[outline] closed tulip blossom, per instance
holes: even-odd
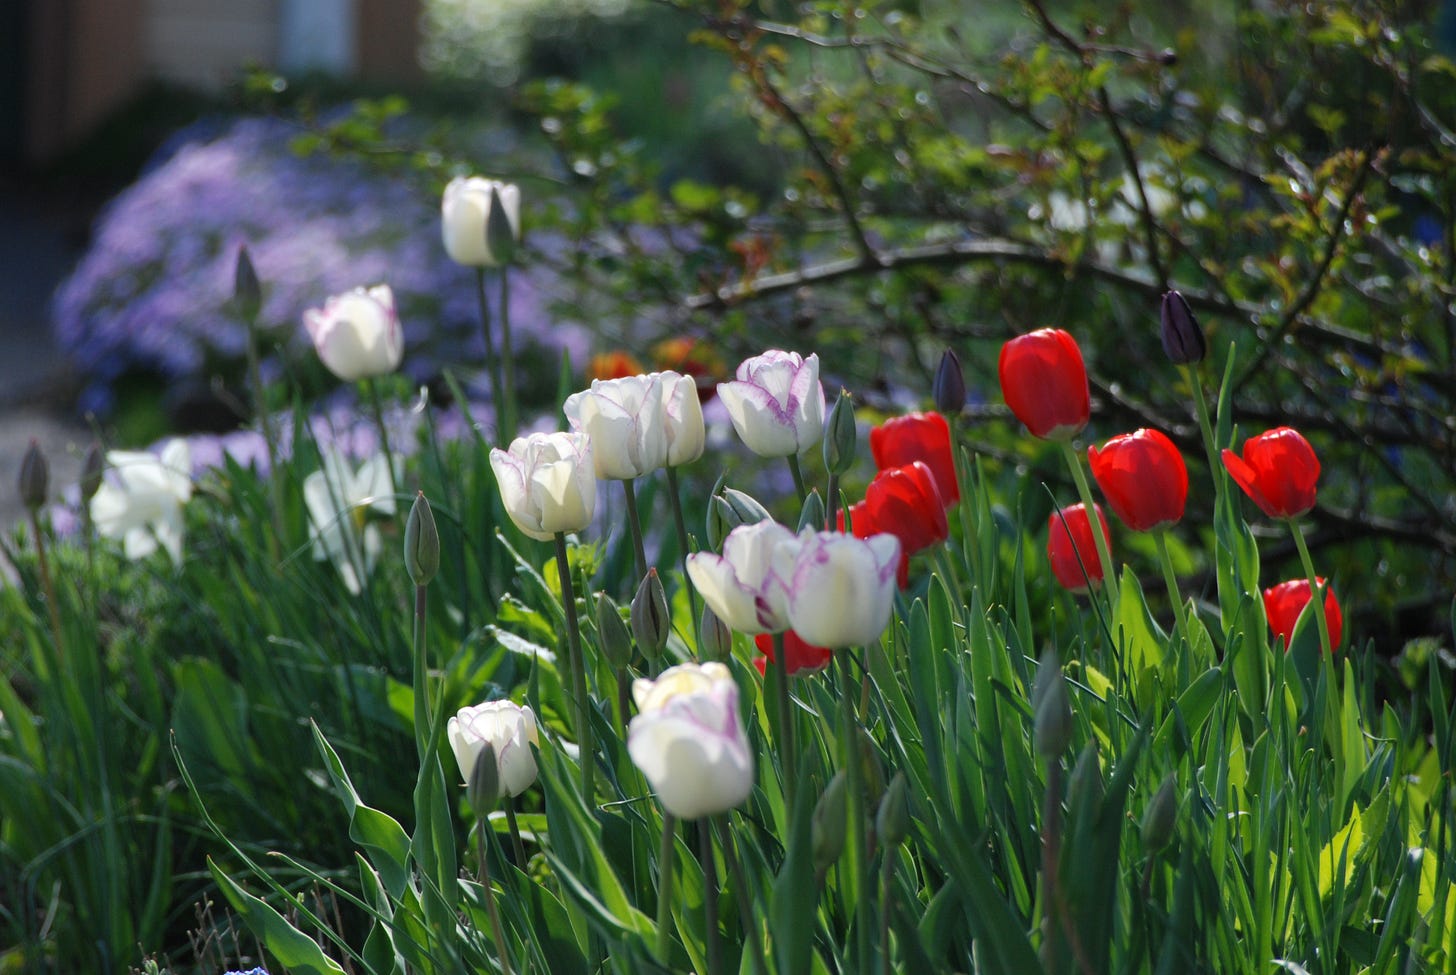
[[[320,359],[329,370],[344,381],[353,381],[389,374],[397,369],[402,359],[404,344],[402,327],[395,309],[393,293],[386,284],[367,289],[361,288],[328,298],[323,308],[305,310],[303,320]]]
[[[892,418],[869,432],[869,444],[876,467],[881,470],[898,467],[918,461],[925,463],[932,473],[942,501],[948,507],[958,502],[960,496],[949,426],[944,416],[936,412],[923,412]]]
[[[149,452],[109,451],[106,455],[107,466],[114,475],[101,482],[90,502],[90,514],[98,534],[105,538],[122,539],[126,558],[134,560],[145,558],[161,547],[168,553],[174,563],[180,563],[184,524],[183,507],[192,495],[190,448],[185,440],[175,439],[166,444],[159,456]]]
[[[661,374],[649,374],[604,381],[594,381],[589,389],[570,395],[563,408],[572,429],[591,437],[596,475],[600,478],[622,480],[636,478],[665,466],[669,453]]]
[[[496,267],[509,262],[514,242],[520,239],[520,191],[516,185],[479,177],[457,177],[447,185],[442,198],[442,232],[445,249],[451,260],[463,265],[478,267]],[[505,219],[504,225],[497,217],[496,227],[508,230],[507,234],[491,231],[493,211],[497,205]]]
[[[1298,431],[1286,426],[1269,430],[1245,441],[1242,457],[1227,448],[1222,453],[1223,465],[1233,479],[1267,516],[1273,518],[1296,518],[1313,508],[1316,498],[1316,485],[1320,471],[1320,463],[1311,445]]]
[[[1059,584],[1071,592],[1082,593],[1091,588],[1099,588],[1103,581],[1103,570],[1097,554],[1092,525],[1083,504],[1078,503],[1054,512],[1049,516],[1047,557],[1054,576]],[[1111,540],[1107,522],[1100,506],[1096,506],[1096,512],[1104,537]]]
[[[832,650],[808,643],[792,629],[783,632],[785,659],[785,670],[789,676],[817,673],[827,668],[832,659]],[[755,637],[755,646],[762,655],[754,659],[754,664],[761,674],[765,672],[767,664],[776,662],[773,634],[760,634]]]
[[[366,460],[356,469],[336,451],[326,451],[322,456],[323,468],[308,475],[302,488],[309,519],[313,557],[319,561],[333,561],[348,591],[357,595],[363,590],[363,577],[371,572],[381,548],[380,529],[364,520],[371,509],[385,515],[394,515],[396,507],[390,462],[385,454],[379,453]]]
[[[905,556],[914,554],[948,539],[949,531],[944,504],[931,469],[920,460],[905,465],[881,470],[866,489],[864,505],[877,531],[891,534],[898,538]]]
[[[1283,640],[1286,649],[1291,645],[1295,627],[1301,614],[1310,601],[1311,593],[1308,579],[1300,578],[1281,583],[1263,591],[1263,598],[1266,614],[1271,631],[1274,636]],[[1332,650],[1340,645],[1343,627],[1342,611],[1331,587],[1327,587],[1325,578],[1317,578],[1317,583],[1325,592],[1324,604],[1325,616]]]
[[[637,714],[628,725],[627,748],[633,763],[641,770],[667,812],[680,819],[694,819],[727,811],[741,804],[753,790],[755,765],[738,712],[738,686],[730,679],[720,679],[701,689],[672,696],[660,707]]]
[[[1039,439],[1070,440],[1084,429],[1090,418],[1090,393],[1086,370],[1079,346],[1071,334],[1059,329],[1045,328],[1011,339],[1003,345],[999,359],[999,377],[1004,399],[1015,416]]]
[[[717,682],[732,679],[730,670],[723,664],[716,662],[699,663],[690,662],[669,667],[654,679],[638,678],[632,683],[632,695],[638,711],[642,713],[660,709],[676,696],[708,690]]]
[[[687,572],[693,584],[708,606],[730,629],[747,634],[782,631],[789,626],[785,583],[775,566],[792,565],[791,553],[798,548],[799,539],[791,530],[773,521],[767,520],[735,527],[724,539],[722,555],[699,551],[687,557]],[[778,557],[780,548],[791,554],[786,562]]]
[[[888,624],[896,590],[896,578],[902,550],[899,540],[890,534],[878,534],[864,540],[836,532],[803,533],[796,548],[784,546],[775,552],[775,572],[787,582],[787,614],[790,627],[809,643],[830,648],[840,648],[877,642]]]
[[[463,708],[447,721],[447,738],[458,765],[463,781],[470,782],[477,759],[486,744],[493,745],[498,772],[499,793],[495,798],[513,797],[522,793],[536,781],[538,769],[531,745],[540,746],[535,714],[529,706],[518,705],[508,700],[497,700]]]
[[[735,380],[718,386],[718,392],[740,438],[755,453],[765,458],[786,457],[802,453],[819,444],[823,434],[825,405],[817,355],[805,357],[793,352],[773,350],[740,363]]]
[[[1188,490],[1188,479],[1185,462],[1175,445],[1161,432],[1149,428],[1111,438],[1100,450],[1093,446],[1088,451],[1091,470],[1109,505],[1121,520],[1135,531],[1152,531],[1174,524],[1182,518]]]
[[[490,462],[500,490],[503,505],[514,523],[525,535],[540,540],[551,540],[559,533],[579,532],[590,523],[595,511],[596,495],[596,476],[592,459],[593,445],[585,433],[537,433],[514,440],[508,450],[492,449]]]

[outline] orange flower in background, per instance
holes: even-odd
[[[1045,328],[1011,339],[1003,345],[999,359],[999,377],[1005,403],[1034,436],[1042,439],[1069,440],[1084,429],[1090,418],[1090,392],[1084,361],[1076,340],[1067,331]]]
[[[1072,592],[1080,593],[1088,591],[1090,581],[1091,588],[1099,588],[1103,580],[1103,568],[1098,556],[1091,522],[1083,504],[1079,503],[1062,509],[1060,514],[1054,510],[1049,517],[1047,555],[1054,576],[1061,586]],[[1096,506],[1096,513],[1104,535],[1110,543],[1111,537],[1106,518],[1100,506]]]
[[[654,369],[675,371],[694,378],[700,401],[705,403],[715,397],[717,383],[726,378],[727,372],[724,362],[713,347],[698,339],[684,336],[662,340],[653,347],[651,353]]]
[[[943,503],[948,507],[960,500],[948,422],[941,414],[933,411],[891,418],[869,432],[869,444],[876,467],[881,470],[907,465],[919,461],[927,465],[932,473]]]
[[[594,355],[589,360],[586,372],[588,384],[596,380],[606,381],[644,374],[648,371],[640,361],[628,352],[620,349]]]
[[[1267,431],[1246,441],[1242,457],[1227,448],[1221,453],[1224,466],[1233,479],[1267,516],[1275,518],[1295,518],[1309,511],[1315,503],[1320,464],[1311,445],[1298,431],[1286,426]]]
[[[1263,596],[1267,619],[1272,633],[1277,638],[1282,638],[1286,649],[1290,646],[1297,620],[1311,599],[1309,580],[1301,578],[1287,581],[1265,590]],[[1324,588],[1325,596],[1324,604],[1326,620],[1332,650],[1340,646],[1343,621],[1341,609],[1332,588],[1328,587],[1324,578],[1317,577],[1317,583]]]

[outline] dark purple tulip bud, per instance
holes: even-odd
[[[937,368],[932,387],[932,396],[936,410],[949,419],[958,416],[964,408],[967,396],[965,380],[960,360],[953,350],[946,349]]]
[[[1167,357],[1175,364],[1187,364],[1201,362],[1206,354],[1206,342],[1202,331],[1187,302],[1177,290],[1171,290],[1163,295],[1161,306],[1161,341]]]
[[[81,496],[83,503],[88,505],[99,489],[102,483],[105,466],[105,453],[100,445],[93,443],[85,456],[79,481]]]
[[[256,320],[261,307],[262,298],[260,282],[246,246],[240,246],[235,267],[234,298],[239,314],[250,323]]]
[[[33,511],[37,510],[45,503],[48,491],[48,465],[37,441],[32,439],[22,461],[18,482],[19,495],[26,508]]]

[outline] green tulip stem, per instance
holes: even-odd
[[[637,573],[634,583],[639,582],[647,576],[648,567],[635,487],[635,479],[627,478],[622,481],[627,501],[627,511]]]
[[[772,633],[772,639],[775,657],[774,664],[776,680],[776,700],[780,739],[777,743],[783,777],[786,816],[787,822],[792,822],[796,784],[796,740],[786,652],[786,638],[783,631]]]
[[[479,311],[481,319],[485,362],[491,385],[491,393],[494,405],[497,439],[501,441],[500,446],[507,447],[511,440],[505,437],[504,412],[504,394],[500,361],[495,353],[492,333],[484,267],[476,267],[476,287]]]
[[[243,318],[246,326],[247,343],[246,348],[250,384],[252,388],[253,411],[263,434],[269,462],[267,481],[269,490],[272,527],[267,543],[270,557],[276,564],[281,558],[281,541],[284,536],[283,523],[282,471],[279,464],[278,440],[262,377],[258,347],[256,316],[244,314]]]
[[[427,603],[427,585],[415,585],[413,629],[413,708],[414,730],[418,756],[422,764],[430,750],[429,717],[430,712],[428,686],[427,637],[426,619]]]
[[[766,956],[758,924],[761,913],[754,909],[751,892],[744,872],[736,851],[736,846],[728,814],[710,817],[718,830],[720,846],[738,899],[740,917],[749,945],[749,956],[753,964],[755,975],[767,975]]]
[[[863,779],[864,773],[859,745],[859,722],[855,707],[856,688],[851,670],[851,654],[845,649],[835,654],[839,673],[842,722],[843,759],[850,808],[849,821],[850,852],[856,880],[854,888],[855,898],[856,965],[850,969],[863,971],[869,959],[869,935],[873,920],[873,900],[870,894],[871,886],[866,826],[868,815]]]
[[[704,909],[708,975],[722,975],[721,951],[719,944],[719,901],[720,889],[717,877],[716,860],[710,817],[699,818],[697,824],[699,837],[701,864],[704,876]]]
[[[690,543],[682,506],[680,485],[675,467],[668,466],[666,470],[675,528],[679,544],[681,565],[683,570],[683,580],[688,596],[695,640],[694,644],[695,648],[701,648],[701,617],[696,590],[687,571],[687,558],[690,553]]]
[[[1314,608],[1323,652],[1328,656],[1333,652],[1332,643],[1324,607],[1325,587],[1319,586],[1312,559],[1302,532],[1294,518],[1289,518],[1287,522],[1300,556],[1310,589],[1310,601]]]
[[[787,458],[788,464],[790,468],[801,508],[807,499],[808,495],[806,484],[797,453],[790,453]]]
[[[29,507],[29,520],[37,558],[37,567],[47,606],[48,615],[58,660],[64,662],[67,658],[56,592],[50,571],[46,551],[45,537],[41,529],[38,507]]]
[[[492,937],[496,944],[502,969],[505,975],[511,975],[512,971],[508,947],[495,898],[493,887],[489,874],[485,835],[487,822],[482,816],[477,822],[476,829],[478,864],[478,879],[481,886],[492,929]]]
[[[578,742],[581,766],[583,799],[589,807],[594,805],[593,779],[595,759],[583,654],[574,588],[565,535],[558,531],[555,535],[556,558],[562,596],[562,605],[567,627],[568,649],[575,701]]]
[[[1087,477],[1078,454],[1069,440],[1060,441],[1065,460],[1072,475],[1091,527],[1104,579],[1103,591],[1107,594],[1110,609],[1115,606],[1118,581],[1107,538],[1103,530],[1101,519],[1095,516],[1097,509]]]
[[[838,475],[831,471],[827,478],[827,488],[825,502],[825,519],[824,530],[832,532],[837,530],[838,518],[839,496],[840,492]]]
[[[670,967],[671,935],[672,924],[671,909],[674,901],[673,890],[676,818],[664,809],[662,834],[658,860],[658,900],[656,922],[657,933],[656,954],[659,961],[664,967]]]
[[[898,846],[886,846],[883,851],[881,870],[881,882],[879,904],[879,918],[878,929],[881,952],[880,956],[881,962],[880,971],[881,975],[892,975],[892,958],[890,934],[891,917],[893,905],[892,892],[898,853]]]
[[[385,457],[389,480],[389,489],[392,497],[396,492],[396,486],[394,482],[394,466],[384,413],[382,396],[376,378],[364,379],[371,417],[374,421],[379,433],[381,451]]]
[[[512,848],[518,868],[524,873],[527,868],[527,859],[518,824],[516,813],[516,798],[512,796],[506,796],[503,802],[512,843]]]
[[[1167,529],[1158,529],[1154,534],[1162,571],[1170,602],[1173,609],[1179,634],[1186,647],[1186,652],[1191,654],[1193,646],[1184,604],[1181,597],[1171,559],[1166,542]]]
[[[503,441],[508,445],[516,436],[516,411],[514,365],[509,314],[509,266],[502,266],[499,271],[499,315],[501,330],[501,353],[499,361],[502,382],[496,407],[501,415],[498,419],[504,432]]]
[[[1214,478],[1216,490],[1222,492],[1222,480],[1220,473],[1221,463],[1219,457],[1210,413],[1200,379],[1194,366],[1184,363],[1180,367],[1193,392],[1195,405],[1205,450],[1210,468],[1210,474]]]
[[[631,683],[627,666],[615,668],[614,673],[619,724],[624,741],[626,736],[631,717],[630,712],[631,695],[630,691]]]

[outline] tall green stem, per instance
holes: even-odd
[[[516,413],[514,367],[510,327],[509,304],[509,266],[502,266],[499,271],[499,315],[501,327],[501,353],[500,362],[502,385],[498,407],[504,418],[503,428],[504,434],[503,439],[507,443],[514,439],[516,431]]]
[[[270,557],[275,563],[281,558],[281,542],[283,535],[282,513],[283,509],[281,471],[279,464],[278,442],[261,372],[259,351],[257,347],[256,320],[251,316],[245,316],[249,376],[252,389],[253,411],[260,425],[266,448],[269,464],[267,481],[268,485],[272,530],[267,543]]]
[[[29,512],[29,519],[37,557],[37,565],[40,577],[57,656],[63,663],[67,658],[56,593],[49,567],[44,536],[41,530],[38,509],[32,507]]]
[[[635,489],[635,479],[627,478],[622,481],[626,496],[629,525],[637,571],[636,582],[640,582],[647,574],[648,566]]]
[[[1182,364],[1181,369],[1193,392],[1196,410],[1205,450],[1210,468],[1210,473],[1217,487],[1221,482],[1219,474],[1220,464],[1211,417],[1201,383],[1197,371],[1192,365]]]
[[[1180,595],[1171,559],[1166,542],[1166,529],[1160,529],[1154,532],[1154,536],[1159,555],[1163,575],[1169,598],[1172,605],[1179,634],[1187,648],[1186,652],[1191,653],[1193,645],[1186,617],[1185,608]]]
[[[1298,549],[1308,582],[1323,652],[1327,655],[1332,654],[1332,644],[1324,607],[1325,587],[1319,585],[1310,553],[1302,533],[1295,519],[1286,519],[1292,535]]]
[[[555,538],[557,567],[562,591],[563,609],[567,625],[568,647],[575,702],[581,765],[583,797],[590,807],[594,805],[593,779],[595,759],[584,663],[571,568],[569,562],[565,533],[557,532]]]
[[[1096,504],[1078,453],[1073,448],[1070,441],[1060,441],[1064,458],[1072,475],[1091,527],[1100,563],[1103,569],[1104,587],[1110,606],[1114,606],[1118,582],[1107,538],[1102,528],[1101,519],[1096,517]]]
[[[493,886],[490,880],[485,840],[486,828],[486,821],[483,817],[478,820],[476,828],[478,861],[478,879],[482,889],[492,930],[503,972],[507,975],[513,975],[509,951],[494,894]]]
[[[690,553],[689,539],[681,501],[681,492],[675,467],[667,467],[666,471],[676,534],[678,539],[681,558],[680,563],[683,570],[683,579],[688,595],[695,639],[694,648],[701,648],[701,617],[696,590],[687,571],[687,558]]]
[[[512,842],[512,847],[519,869],[524,873],[527,868],[527,860],[516,816],[516,800],[514,796],[506,796],[503,801]]]
[[[797,779],[796,770],[796,741],[793,712],[790,691],[785,634],[781,631],[772,635],[775,656],[776,700],[780,739],[777,744],[781,762],[787,821],[792,822]]]
[[[698,822],[701,863],[704,875],[704,897],[705,931],[709,975],[722,975],[721,951],[719,944],[719,915],[718,904],[720,891],[717,877],[715,853],[710,820],[702,817]]]
[[[503,408],[504,391],[502,382],[500,362],[495,352],[491,326],[491,319],[486,288],[485,267],[476,267],[476,288],[484,345],[484,353],[487,373],[490,379],[497,437],[503,446],[509,445],[511,439],[505,437],[505,426]]]
[[[385,459],[389,480],[389,490],[392,497],[398,492],[394,479],[395,475],[394,464],[384,412],[382,399],[376,379],[365,379],[366,395],[370,405],[371,414],[379,432],[381,451]]]
[[[799,502],[801,506],[807,499],[808,494],[806,484],[797,454],[791,454],[786,458],[790,468]]]
[[[854,701],[856,697],[849,652],[842,651],[835,654],[840,677],[843,757],[850,808],[849,833],[856,882],[854,886],[855,898],[856,968],[863,971],[870,958],[869,932],[873,922],[869,855],[867,840],[867,809],[859,744],[859,723]]]
[[[673,899],[673,886],[675,858],[675,840],[676,818],[664,809],[663,816],[663,826],[658,861],[658,904],[656,921],[657,931],[656,953],[660,963],[670,968],[671,929],[672,925],[671,910]]]
[[[767,975],[766,956],[759,928],[760,913],[754,909],[751,893],[746,876],[736,853],[734,837],[727,814],[711,817],[718,830],[721,848],[738,898],[741,921],[749,943],[750,958],[756,975]]]
[[[418,756],[422,764],[430,748],[429,735],[430,710],[428,688],[428,669],[426,641],[427,586],[415,585],[413,632],[414,655],[413,660],[413,705],[414,729]]]

